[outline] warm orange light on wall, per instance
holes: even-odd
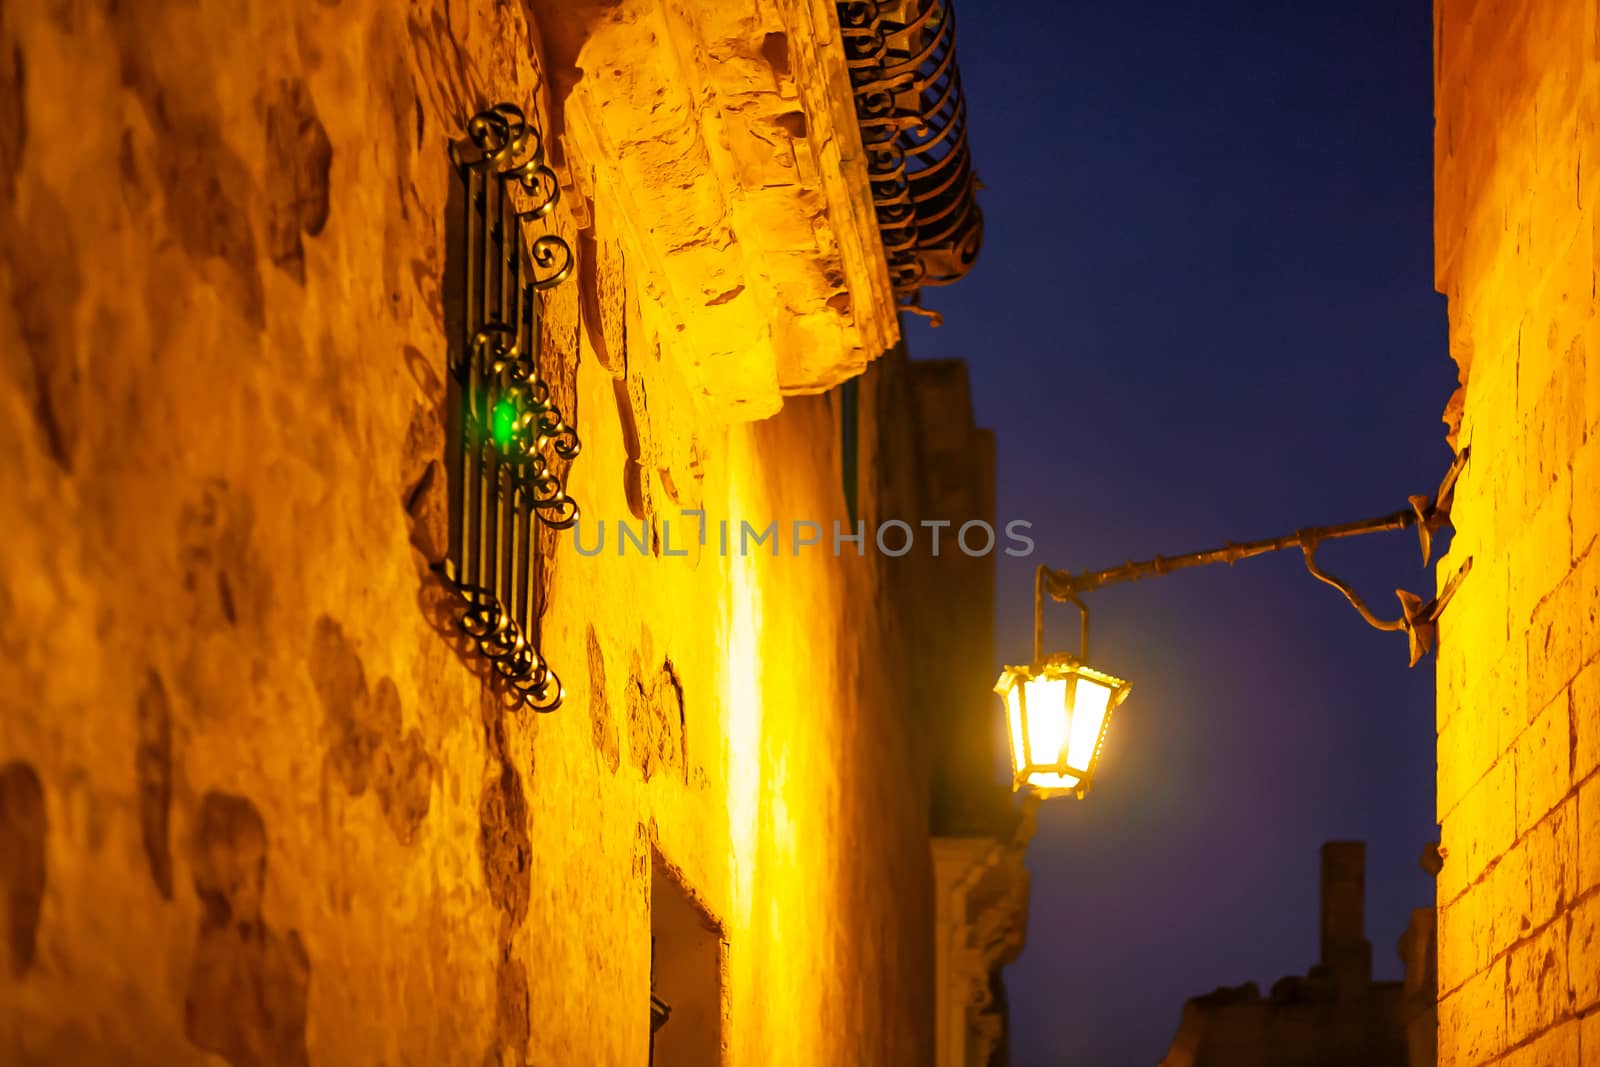
[[[1059,655],[1031,666],[1007,666],[994,689],[1005,702],[1011,743],[1014,790],[1028,788],[1042,798],[1070,793],[1082,797],[1092,781],[1114,708],[1127,696],[1131,684],[1082,664],[1074,657]]]

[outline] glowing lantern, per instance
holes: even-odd
[[[1027,787],[1042,798],[1072,793],[1081,798],[1091,785],[1113,709],[1127,696],[1130,683],[1093,669],[1064,654],[1033,665],[1006,667],[994,689],[1005,703],[1011,744],[1014,791]]]

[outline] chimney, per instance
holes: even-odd
[[[1320,925],[1321,965],[1341,990],[1363,988],[1371,982],[1371,946],[1364,935],[1365,842],[1327,842],[1321,848],[1321,908]]]

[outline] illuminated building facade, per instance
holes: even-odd
[[[1004,1039],[993,971],[1019,948],[1027,887],[990,721],[992,556],[878,539],[888,520],[992,521],[993,444],[974,424],[962,365],[907,361],[897,320],[925,284],[952,281],[970,265],[980,231],[961,129],[958,159],[873,124],[946,85],[901,74],[881,99],[868,73],[924,46],[942,71],[954,24],[942,3],[871,12],[789,0],[386,4],[8,5],[0,25],[0,216],[4,229],[0,476],[9,545],[0,562],[0,879],[7,901],[0,1059],[12,1064],[645,1064],[978,1064]],[[463,474],[488,435],[507,480]],[[721,523],[782,538],[719,544]],[[581,554],[601,526],[638,535]],[[497,175],[538,154],[519,185]],[[818,544],[796,545],[799,522],[818,526]],[[898,151],[903,190],[881,168]]]

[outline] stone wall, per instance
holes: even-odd
[[[726,280],[691,255],[662,265],[667,202],[629,199],[630,169],[564,100],[573,71],[541,72],[539,34],[522,6],[342,0],[324,4],[10,4],[0,14],[0,497],[0,856],[6,915],[0,971],[0,1061],[17,1064],[444,1065],[642,1064],[649,1035],[651,880],[665,870],[720,932],[723,1063],[758,1067],[932,1063],[933,886],[928,833],[936,744],[906,685],[939,618],[915,615],[894,591],[941,582],[943,563],[919,556],[915,581],[872,549],[725,556],[696,542],[684,507],[732,524],[844,519],[838,403],[826,396],[791,398],[772,419],[779,393],[864,367],[894,324],[871,320],[871,263],[839,247],[872,247],[819,183],[792,194],[813,199],[813,255],[742,251],[753,295],[686,304],[682,295]],[[550,537],[541,648],[566,681],[566,704],[551,716],[505,713],[451,647],[429,565],[438,556],[447,332],[442,280],[451,174],[443,151],[474,109],[497,100],[535,104],[560,149],[566,195],[552,224],[580,253],[578,275],[547,299],[543,362],[585,441],[568,486],[609,543],[591,558]],[[863,512],[888,515],[890,490],[917,499],[930,461],[896,404],[863,402],[864,434],[902,441],[863,483]],[[756,385],[682,353],[728,303],[768,344]],[[818,284],[856,297],[802,323],[768,298]],[[987,619],[989,585],[946,585],[945,610]],[[616,556],[617,522],[647,526],[657,554]],[[827,336],[838,366],[782,364],[811,335]],[[755,57],[791,72],[784,42],[810,39],[767,27]],[[661,555],[669,521],[684,559]]]
[[[1600,521],[1600,333],[1595,314],[1600,188],[1600,29],[1593,0],[1439,0],[1436,9],[1436,260],[1438,289],[1448,297],[1451,349],[1464,384],[1447,411],[1453,442],[1471,452],[1455,496],[1455,542],[1438,567],[1441,584],[1470,558],[1473,569],[1443,617],[1438,672],[1438,807],[1444,860],[1437,879],[1440,1064],[1600,1064],[1600,666],[1600,555],[1593,540]]]

